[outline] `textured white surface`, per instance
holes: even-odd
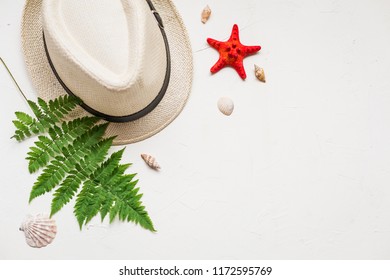
[[[27,107],[4,70],[0,70],[1,113],[0,130],[1,177],[0,192],[0,259],[291,259],[390,259],[390,253],[390,43],[390,1],[344,0],[216,1],[186,1],[175,1],[187,25],[194,50],[195,73],[192,94],[184,111],[171,125],[150,139],[127,147],[123,161],[135,163],[130,170],[138,173],[144,202],[159,232],[153,234],[127,223],[101,224],[97,218],[80,233],[70,204],[55,216],[58,228],[56,240],[45,249],[29,249],[17,228],[26,215],[49,211],[51,195],[41,197],[28,204],[29,191],[36,176],[28,174],[25,155],[33,139],[19,144],[8,138],[14,133],[11,121],[15,110],[27,111]],[[1,0],[0,5],[0,54],[7,62],[30,99],[35,97],[26,73],[20,49],[19,29],[23,0]],[[261,52],[244,60],[248,76],[244,83],[232,69],[224,69],[211,77],[208,70],[218,58],[217,52],[206,45],[206,38],[228,39],[233,23],[239,24],[242,43],[249,45],[261,44]],[[235,111],[230,117],[222,116],[215,105],[221,95],[234,99]],[[160,173],[150,170],[141,159],[140,153],[152,153],[163,167]],[[268,83],[257,82],[253,72],[254,62],[265,69]],[[207,3],[214,12],[206,24],[200,23],[200,13]]]

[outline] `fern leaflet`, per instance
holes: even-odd
[[[30,196],[30,202],[38,196],[50,191],[61,182],[65,175],[75,169],[74,166],[82,159],[91,152],[92,146],[98,143],[106,130],[108,124],[106,123],[94,127],[76,139],[74,141],[71,145],[62,148],[62,153],[63,155],[55,157],[55,159],[51,161],[51,164],[45,168],[33,186]]]
[[[86,180],[90,175],[99,165],[105,158],[112,144],[113,138],[109,138],[101,141],[97,144],[91,148],[91,153],[84,158],[76,167],[75,170],[71,171],[61,184],[59,188],[55,191],[51,206],[51,216],[58,212],[64,205],[68,203],[73,196],[74,196],[82,182]]]
[[[46,136],[38,136],[39,141],[35,142],[35,146],[31,147],[26,159],[29,160],[29,172],[32,173],[36,172],[40,168],[46,166],[50,159],[61,153],[63,147],[80,135],[84,134],[89,129],[96,123],[98,119],[93,117],[87,117],[78,119],[68,122],[64,122],[62,125],[62,129],[57,126],[53,126],[49,131],[50,139]]]
[[[49,101],[49,105],[42,99],[38,98],[38,104],[32,101],[28,100],[28,103],[35,116],[35,119],[27,114],[20,112],[16,112],[15,114],[18,120],[13,122],[16,128],[15,134],[11,137],[16,139],[17,141],[21,141],[28,137],[41,133],[47,132],[51,127],[53,125],[61,121],[63,117],[74,109],[77,105],[81,104],[81,100],[76,97],[68,95],[58,97],[58,98],[53,101]]]
[[[131,221],[151,231],[155,231],[153,224],[140,200],[142,196],[138,194],[138,188],[134,188],[138,181],[133,181],[135,174],[123,174],[130,165],[117,165],[122,156],[123,150],[112,154],[112,155],[84,184],[82,190],[77,197],[76,203],[74,211],[79,223],[80,228],[91,220],[96,214],[101,212],[102,221],[109,212],[111,223],[117,215],[121,221]]]

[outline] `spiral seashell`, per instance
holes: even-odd
[[[141,154],[142,159],[145,161],[148,166],[155,170],[157,170],[161,169],[160,165],[159,165],[154,157],[150,155],[146,154]]]
[[[259,81],[260,79],[260,81],[265,83],[266,81],[264,71],[264,69],[260,67],[255,64],[254,66],[255,76],[256,76]]]
[[[204,25],[207,22],[211,14],[211,10],[209,6],[208,5],[202,10],[201,17],[201,21]]]
[[[230,116],[232,113],[234,109],[234,104],[232,100],[230,98],[226,97],[221,97],[218,101],[217,105],[220,111],[225,115]]]
[[[50,219],[47,215],[39,214],[35,216],[29,216],[22,224],[19,229],[19,230],[24,232],[27,244],[32,247],[37,248],[45,247],[53,241],[55,237],[57,232],[57,227],[54,219]]]

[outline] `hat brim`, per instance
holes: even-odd
[[[186,29],[178,12],[171,0],[152,0],[153,4],[163,20],[165,30],[169,43],[171,55],[171,75],[168,88],[162,100],[154,110],[145,116],[137,120],[125,123],[110,123],[106,131],[106,137],[117,136],[114,141],[115,145],[129,144],[143,140],[152,136],[160,131],[173,121],[180,113],[184,107],[190,94],[192,84],[193,70],[192,50]],[[41,12],[42,0],[27,0],[24,9],[22,20],[22,28],[21,32],[22,40],[22,48],[27,68],[34,86],[36,88],[38,96],[45,100],[50,100],[62,95],[67,94],[56,78],[51,69],[45,53],[42,33]],[[70,114],[71,119],[91,115],[80,107]]]

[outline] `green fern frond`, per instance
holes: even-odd
[[[38,104],[40,108],[39,113],[40,111],[42,117],[42,112],[46,114],[50,112],[50,110],[47,102],[45,102],[42,98],[38,98]],[[29,101],[30,107],[31,105]],[[41,118],[39,117],[37,116],[37,118]]]
[[[34,184],[30,196],[30,202],[35,198],[45,193],[50,191],[61,182],[65,175],[75,169],[74,166],[90,153],[93,145],[97,144],[101,139],[109,123],[105,123],[100,125],[95,126],[91,129],[73,141],[71,145],[62,148],[62,156],[57,156],[43,171]],[[38,148],[33,151],[39,152]]]
[[[117,168],[123,155],[125,148],[111,154],[111,156],[103,163],[101,165],[98,169],[96,169],[94,174],[93,175],[94,178],[99,181],[102,181],[110,179],[110,175],[115,170],[113,169]]]
[[[115,137],[103,138],[109,123],[98,124],[99,119],[95,117],[88,117],[80,118],[67,122],[62,119],[82,102],[76,97],[66,95],[47,102],[39,98],[37,102],[27,101],[34,115],[32,116],[23,112],[15,112],[16,118],[13,122],[16,129],[13,136],[17,141],[21,141],[28,137],[38,135],[38,139],[27,153],[28,167],[30,173],[43,169],[34,184],[30,193],[29,201],[48,192],[54,191],[51,206],[51,216],[59,211],[76,196],[74,213],[81,229],[86,224],[94,217],[100,213],[102,221],[108,216],[110,223],[116,218],[122,221],[133,222],[151,231],[155,231],[153,224],[141,201],[142,195],[136,187],[138,180],[134,180],[135,174],[124,174],[131,164],[120,164],[124,149],[107,155]]]
[[[80,162],[73,171],[69,172],[69,174],[64,180],[61,184],[59,188],[55,191],[51,206],[51,216],[58,212],[64,205],[68,203],[75,194],[80,186],[95,170],[105,158],[112,143],[114,138],[109,138],[101,141],[97,144],[91,148],[91,153],[82,160]]]
[[[44,115],[42,111],[41,110],[40,106],[34,102],[30,100],[28,100],[28,103],[36,118],[39,119],[43,118]],[[38,103],[40,103],[42,102],[46,104],[46,103],[43,99],[39,98],[38,99]]]
[[[86,181],[84,184],[82,189],[78,195],[74,209],[75,214],[81,230],[83,225],[88,220],[89,220],[98,213],[100,207],[99,194],[97,189],[92,181]]]
[[[73,140],[80,135],[82,135],[89,129],[98,121],[98,118],[92,117],[83,117],[85,118],[78,119],[68,122],[63,122],[61,129],[57,126],[52,127],[49,132],[50,138],[46,136],[38,136],[39,141],[35,142],[35,146],[31,147],[26,159],[29,160],[29,172],[32,173],[36,172],[38,169],[46,166],[50,159],[58,155],[62,152],[62,148],[67,146]]]
[[[41,133],[47,132],[52,126],[61,121],[62,118],[74,109],[77,105],[81,104],[81,100],[76,97],[68,95],[66,95],[58,98],[53,101],[46,102],[42,99],[38,98],[38,104],[28,99],[28,103],[35,116],[35,118],[25,113],[19,112],[15,113],[18,121],[14,122],[16,130],[14,136],[11,138],[15,138],[17,141],[21,141],[28,137]],[[23,124],[24,126],[20,125]]]
[[[18,120],[25,125],[29,126],[29,125],[33,124],[35,120],[34,119],[34,118],[27,114],[23,112],[15,112],[15,114]]]
[[[118,165],[118,158],[121,158],[123,151],[115,153],[95,172],[90,180],[85,182],[82,190],[77,197],[76,203],[74,211],[81,229],[83,224],[87,224],[93,216],[100,212],[102,219],[109,213],[111,223],[117,217],[123,221],[133,222],[151,231],[155,231],[153,224],[149,216],[140,200],[142,195],[138,194],[139,188],[134,188],[138,181],[132,181],[136,174],[131,174],[125,175],[124,173],[130,165]]]
[[[31,132],[29,128],[29,126],[31,126],[35,123],[35,119],[33,118],[29,115],[23,112],[15,112],[17,119],[13,121],[13,123],[16,129],[15,134],[10,138],[14,138],[18,141],[20,141],[25,138],[30,137],[32,133]]]
[[[88,200],[84,194],[85,192],[84,187],[88,189],[91,183],[99,184],[101,181],[111,179],[113,180],[114,178],[110,176],[115,168],[117,167],[123,155],[124,149],[119,150],[119,151],[112,153],[110,157],[96,169],[88,177],[83,179],[88,179],[83,188],[84,192],[80,192],[76,201],[75,210],[75,214],[81,228],[84,223],[88,218],[88,214],[87,212],[91,210],[88,208]],[[110,209],[111,205],[107,208]],[[108,199],[109,197],[105,198]]]

